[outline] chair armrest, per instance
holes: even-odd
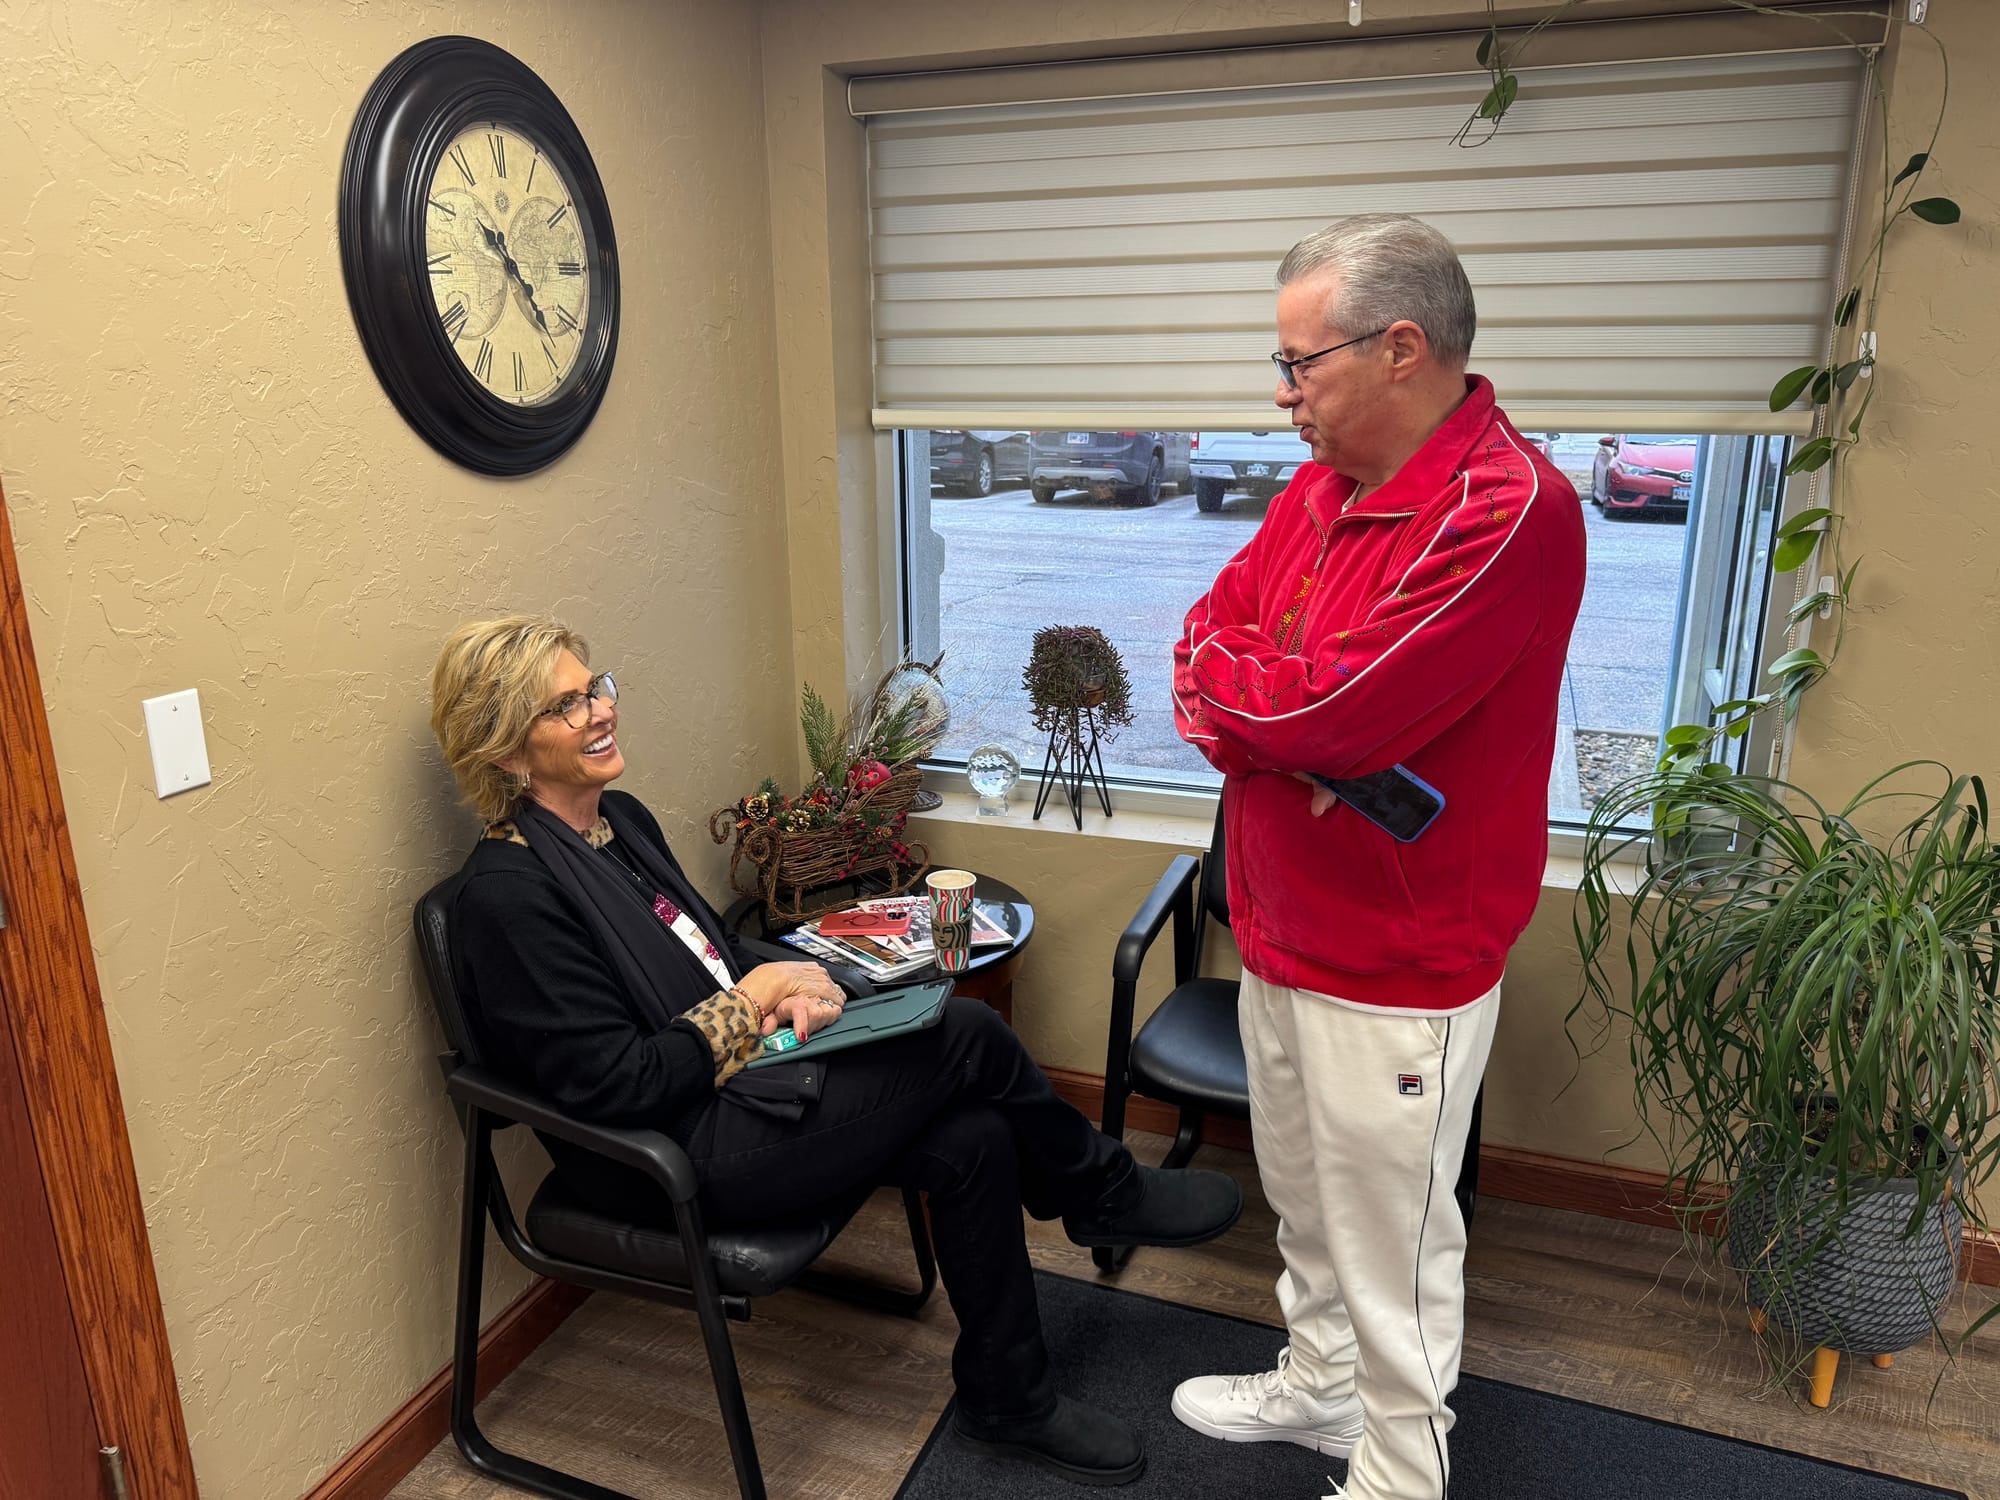
[[[783,944],[739,936],[733,939],[738,948],[768,962],[813,962],[821,964],[838,985],[853,998],[862,998],[876,993],[876,986],[858,969],[817,957],[803,950]]]
[[[680,1145],[660,1131],[599,1126],[576,1120],[479,1065],[462,1064],[448,1071],[446,1085],[448,1097],[518,1124],[523,1124],[642,1172],[658,1183],[676,1204],[693,1200],[698,1188],[692,1164]]]
[[[1184,854],[1175,857],[1120,936],[1115,953],[1113,971],[1114,983],[1136,984],[1144,959],[1163,926],[1186,895],[1199,871],[1199,861],[1193,856]]]

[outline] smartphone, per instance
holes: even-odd
[[[1359,778],[1334,778],[1308,772],[1309,779],[1335,794],[1339,799],[1400,842],[1414,842],[1446,807],[1441,793],[1399,763],[1383,771]]]

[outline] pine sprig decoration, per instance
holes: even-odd
[[[809,683],[802,686],[800,719],[809,761],[818,779],[833,787],[842,783],[848,762],[845,733],[831,708]]]
[[[942,739],[951,718],[937,673],[943,656],[927,664],[905,658],[890,667],[858,702],[850,717],[849,751],[853,760],[877,760],[889,766],[904,765],[927,757]]]

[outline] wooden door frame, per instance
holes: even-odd
[[[6,927],[0,930],[0,1015],[17,1057],[100,1441],[121,1450],[132,1500],[195,1500],[198,1494],[73,852],[68,832],[4,493],[0,493],[0,747],[0,893],[6,903]]]

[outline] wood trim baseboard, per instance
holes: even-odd
[[[73,850],[68,829],[5,497],[0,493],[0,747],[0,891],[6,899],[7,923],[0,935],[0,1046],[10,1031],[100,1443],[121,1449],[131,1491],[145,1500],[195,1500],[197,1487]]]
[[[449,1434],[452,1372],[449,1361],[423,1387],[301,1498],[305,1500],[382,1500]],[[484,1398],[591,1295],[588,1289],[540,1278],[488,1324],[481,1334],[476,1398]]]
[[[1483,1196],[1669,1228],[1680,1228],[1683,1221],[1666,1203],[1667,1178],[1660,1173],[1488,1144],[1480,1148],[1478,1190]],[[1982,1286],[2000,1286],[2000,1234],[1967,1228],[1959,1272],[1962,1279]],[[1102,1118],[1103,1076],[1072,1069],[1044,1069],[1060,1095],[1092,1120]],[[1179,1110],[1170,1105],[1134,1094],[1127,1104],[1128,1127],[1169,1136],[1178,1130]],[[1218,1118],[1207,1123],[1204,1143],[1245,1150],[1251,1146],[1248,1122]],[[1710,1214],[1695,1217],[1694,1228],[1712,1227]]]

